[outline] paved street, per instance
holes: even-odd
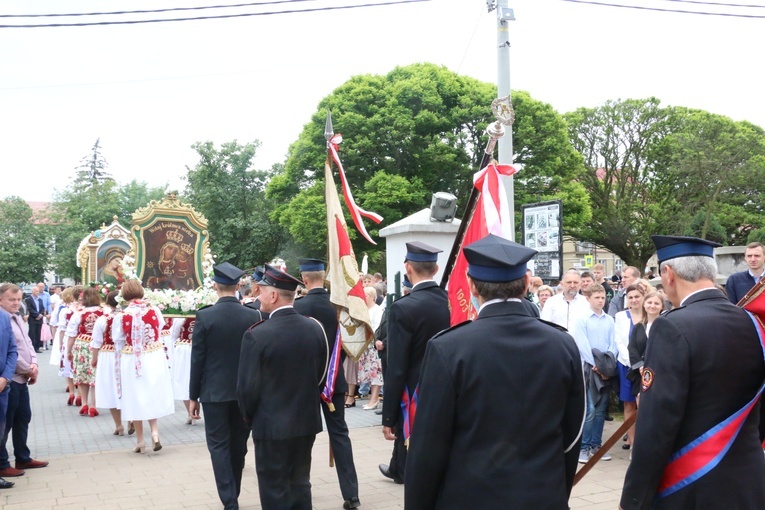
[[[25,476],[9,479],[17,483],[13,489],[0,491],[0,508],[6,510],[53,509],[60,510],[93,509],[115,510],[144,508],[163,509],[221,509],[205,442],[203,422],[191,427],[185,424],[186,414],[181,402],[176,407],[176,415],[160,419],[160,432],[163,448],[160,452],[141,455],[130,452],[135,438],[113,436],[113,423],[106,410],[97,418],[80,417],[75,406],[67,406],[63,380],[57,377],[57,368],[48,364],[49,350],[40,355],[41,377],[37,385],[31,387],[33,418],[30,428],[29,444],[34,458],[51,461],[47,468],[27,471]],[[347,411],[360,487],[360,498],[364,509],[403,508],[403,487],[383,478],[377,470],[377,464],[389,461],[392,444],[382,438],[379,416],[358,406]],[[575,489],[570,502],[572,509],[616,509],[629,454],[617,445],[611,462],[600,462]],[[328,467],[328,439],[325,432],[316,437],[312,467],[313,505],[315,509],[342,509],[342,501],[334,468]],[[241,509],[260,509],[251,443],[240,501]],[[604,435],[609,435],[617,426],[611,421]]]

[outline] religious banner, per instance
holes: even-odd
[[[81,241],[77,253],[77,264],[82,270],[81,277],[83,284],[87,285],[98,282],[118,287],[124,282],[124,276],[122,268],[123,259],[131,247],[130,238],[130,232],[118,222],[118,218],[114,215],[112,223],[108,226],[104,224],[98,229],[92,232]]]
[[[131,231],[135,254],[135,271],[146,287],[152,289],[193,290],[203,285],[204,277],[202,265],[205,253],[209,250],[207,220],[189,206],[180,202],[175,194],[171,192],[161,201],[153,201],[145,208],[137,210],[133,215],[133,222]]]
[[[160,309],[165,317],[183,317],[193,315],[200,307],[214,303],[217,299],[211,278],[214,261],[209,249],[207,220],[187,204],[180,202],[175,193],[169,193],[162,201],[151,201],[148,206],[133,212],[131,231],[132,251],[123,259],[123,272],[126,278],[138,278],[146,289],[145,299]]]

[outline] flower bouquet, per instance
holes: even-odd
[[[192,290],[158,289],[153,290],[148,288],[144,288],[144,300],[161,311],[164,317],[185,317],[194,316],[197,310],[205,306],[214,304],[218,298],[213,286],[213,272],[214,258],[208,250],[205,256],[202,266],[204,278],[202,286]],[[123,260],[123,273],[127,279],[138,279],[134,266],[136,260],[130,255],[126,255]],[[120,295],[117,300],[122,300]]]

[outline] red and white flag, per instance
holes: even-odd
[[[329,158],[325,165],[325,198],[327,210],[329,279],[331,287],[330,300],[339,310],[338,320],[343,350],[356,361],[374,337],[365,297],[363,285],[352,246],[349,238],[345,221],[331,169]]]
[[[463,219],[469,222],[467,227],[451,274],[449,278],[448,295],[451,311],[451,325],[474,319],[477,313],[471,302],[471,296],[467,279],[467,273],[468,265],[461,248],[492,234],[511,240],[514,226],[510,217],[510,212],[506,192],[499,175],[511,176],[518,171],[511,165],[496,165],[492,163],[483,169],[475,173],[473,179],[474,185],[480,192],[472,217]]]

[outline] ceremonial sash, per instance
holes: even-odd
[[[403,416],[403,433],[405,446],[408,448],[412,429],[416,413],[418,398],[419,387],[417,385],[413,394],[410,399],[408,388],[406,385],[402,395],[400,406],[401,405]]]
[[[674,454],[664,472],[659,485],[657,499],[664,498],[694,482],[716,467],[728,451],[736,438],[751,410],[755,407],[765,387],[764,381],[753,399],[734,414],[725,420],[721,422]],[[765,330],[759,318],[746,311],[753,322],[758,335],[765,359]]]
[[[342,345],[342,343],[339,326],[336,333],[334,347],[330,357],[325,385],[321,394],[321,398],[328,406],[330,412],[334,412],[335,408],[332,401],[335,391],[337,375],[340,369],[340,364]]]

